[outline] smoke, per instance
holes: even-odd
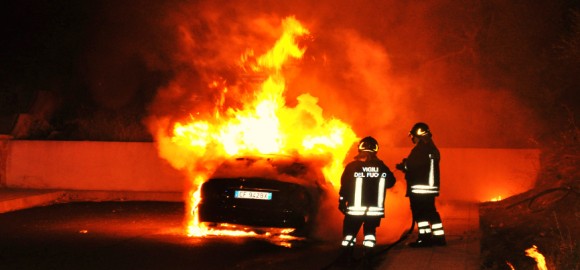
[[[527,144],[538,126],[534,120],[534,113],[511,90],[504,87],[490,88],[482,71],[481,46],[478,42],[486,22],[481,12],[485,7],[474,3],[459,4],[451,1],[441,1],[434,3],[402,4],[397,1],[315,3],[295,2],[291,5],[274,1],[192,1],[171,1],[157,6],[151,19],[147,20],[147,38],[141,38],[137,48],[129,51],[140,54],[148,69],[160,71],[167,75],[167,82],[159,87],[155,98],[149,107],[152,118],[163,117],[182,118],[192,114],[211,114],[216,108],[239,107],[248,89],[232,89],[244,80],[252,80],[240,75],[239,58],[250,48],[257,54],[263,53],[276,38],[280,30],[280,21],[287,16],[294,16],[310,30],[311,37],[301,42],[307,50],[303,60],[286,71],[288,79],[286,94],[288,104],[292,106],[300,94],[309,93],[318,98],[324,113],[350,123],[360,137],[370,135],[377,137],[383,146],[407,146],[409,142],[405,136],[414,122],[423,121],[430,125],[440,146],[459,147],[520,147]],[[214,81],[232,88],[225,96],[209,83]],[[511,130],[512,136],[495,136],[507,129]]]
[[[295,67],[293,80],[289,80],[287,96],[289,104],[302,92],[313,93],[328,115],[333,115],[353,125],[360,136],[373,135],[384,145],[408,146],[405,134],[416,121],[430,123],[439,146],[458,147],[528,147],[544,124],[537,119],[557,102],[560,92],[543,81],[563,80],[557,70],[549,70],[546,56],[570,29],[568,11],[578,5],[563,0],[533,3],[505,2],[500,1],[460,3],[449,0],[423,2],[379,1],[301,1],[284,2],[268,0],[244,1],[171,0],[167,1],[137,0],[106,1],[102,0],[74,4],[48,0],[41,0],[34,3],[9,1],[4,10],[2,28],[5,38],[2,76],[6,88],[28,88],[53,90],[63,95],[64,107],[69,102],[92,102],[101,107],[112,110],[143,107],[151,117],[161,117],[179,112],[183,115],[209,111],[222,96],[206,84],[218,77],[231,86],[241,81],[235,61],[250,47],[258,54],[265,49],[258,46],[273,40],[281,19],[292,15],[305,24],[313,35],[302,43],[307,49],[305,59]],[[230,103],[221,106],[237,105],[235,95],[229,94]],[[495,136],[509,128],[512,136]],[[561,88],[574,89],[574,82]],[[571,90],[561,90],[564,97]]]
[[[520,144],[519,138],[529,137],[530,128],[534,129],[532,112],[507,88],[489,88],[481,71],[478,36],[485,22],[479,13],[483,7],[473,4],[460,4],[443,1],[436,3],[403,4],[398,2],[324,3],[294,2],[290,5],[273,1],[250,1],[222,2],[208,1],[186,2],[175,1],[159,6],[157,26],[150,22],[154,31],[148,46],[141,46],[138,50],[149,70],[158,70],[167,74],[167,82],[159,87],[150,107],[150,115],[147,122],[153,134],[168,133],[174,122],[190,117],[201,118],[224,113],[229,109],[242,107],[245,101],[252,98],[251,85],[258,78],[248,77],[240,60],[250,49],[256,55],[262,55],[280,35],[282,18],[294,15],[312,34],[300,42],[307,50],[302,60],[283,70],[287,81],[286,104],[294,107],[299,96],[306,92],[317,98],[326,116],[335,117],[351,125],[359,137],[370,135],[378,139],[383,148],[408,145],[407,132],[414,122],[428,122],[440,146],[498,146]],[[390,192],[395,194],[387,199],[388,216],[381,230],[380,241],[391,242],[396,240],[410,223],[408,203],[402,193],[403,185],[401,180]],[[331,237],[323,234],[337,231],[340,217],[335,208],[335,198],[328,198],[323,203],[324,220],[332,222],[321,227],[335,228],[317,233],[321,238]],[[509,128],[512,137],[497,137]]]

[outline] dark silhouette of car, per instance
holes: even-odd
[[[296,158],[278,155],[267,155],[269,156],[241,157],[224,162],[206,182],[201,186],[201,200],[198,208],[200,221],[209,226],[238,225],[260,231],[271,229],[293,229],[291,235],[302,236],[307,236],[314,224],[321,199],[326,189],[326,183],[320,171],[314,163],[301,161]]]

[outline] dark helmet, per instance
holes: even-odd
[[[411,136],[421,138],[429,137],[429,139],[432,135],[430,130],[427,124],[422,122],[419,122],[415,124],[410,131],[409,136]]]
[[[379,146],[377,140],[372,137],[369,136],[364,138],[360,141],[358,148],[359,152],[362,151],[366,152],[370,152],[374,153],[378,152]]]

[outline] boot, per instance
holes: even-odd
[[[410,247],[415,248],[429,247],[432,246],[431,239],[432,233],[429,221],[419,221],[417,222],[418,230],[418,239],[414,242],[409,244]]]
[[[431,247],[433,244],[431,240],[431,237],[420,235],[416,241],[409,244],[410,247],[415,248]]]
[[[440,217],[432,225],[431,227],[432,231],[432,243],[437,246],[444,246],[446,245],[445,234],[444,230],[443,225],[440,221]]]

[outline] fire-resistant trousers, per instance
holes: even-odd
[[[371,248],[375,246],[376,242],[376,229],[380,224],[381,217],[354,216],[350,215],[345,215],[343,222],[343,236],[342,247],[350,247],[356,245],[356,236],[359,231],[361,226],[363,226],[363,232],[364,236],[363,245],[366,247]]]
[[[410,196],[410,205],[414,221],[417,222],[417,226],[419,231],[419,239],[429,238],[432,236],[444,238],[444,232],[442,223],[440,215],[436,209],[435,202],[435,196],[431,195],[420,194],[416,195]]]

